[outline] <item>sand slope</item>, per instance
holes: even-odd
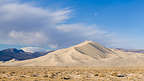
[[[143,66],[144,64],[144,54],[128,52],[124,52],[119,50],[106,48],[94,42],[90,41],[86,41],[84,42],[79,44],[71,47],[69,48],[61,49],[47,54],[47,55],[37,58],[29,60],[21,61],[9,62],[3,63],[0,65],[13,66]]]

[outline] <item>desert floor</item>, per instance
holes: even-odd
[[[0,67],[0,81],[144,81],[144,68],[124,67],[126,68],[118,67],[113,68],[95,67]]]

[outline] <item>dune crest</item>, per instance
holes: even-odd
[[[111,50],[112,49],[106,48],[103,46],[95,42],[91,41],[86,41],[84,42],[79,44],[75,46],[73,46],[74,49],[83,54],[90,56],[94,58],[106,58],[108,55],[109,54],[115,53]]]

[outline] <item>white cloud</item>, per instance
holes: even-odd
[[[68,36],[69,41],[66,41],[71,44],[71,43],[74,44],[75,42],[76,41],[77,41],[81,42],[79,41],[90,40],[96,41],[98,42],[105,45],[109,45],[111,44],[113,39],[113,35],[110,33],[101,29],[95,25],[91,25],[77,24],[64,24],[60,25],[56,27],[58,30],[63,32],[66,36],[66,37]],[[76,40],[74,41],[70,41],[72,40]]]
[[[67,47],[74,44],[81,42],[85,40],[92,40],[97,41],[105,45],[110,44],[113,39],[111,34],[103,30],[99,29],[98,28],[96,25],[88,25],[76,23],[72,24],[61,24],[68,20],[69,18],[70,20],[70,14],[73,12],[69,9],[57,10],[47,9],[49,8],[45,9],[40,7],[36,7],[26,3],[11,2],[9,0],[7,3],[1,2],[0,3],[4,5],[0,5],[0,43],[10,44],[29,45],[44,46],[48,46],[52,48],[60,48]]]
[[[64,20],[68,19],[69,17],[69,12],[70,14],[71,10],[66,9],[55,11],[50,10],[41,8],[39,7],[32,6],[28,4],[12,3],[5,3],[2,5],[0,5],[0,30],[0,43],[16,44],[27,44],[31,45],[35,44],[44,45],[44,43],[47,44],[51,44],[51,42],[49,42],[54,40],[50,38],[52,33],[57,30],[55,28],[57,24],[64,22]],[[49,46],[56,47],[55,43],[54,45],[51,45]]]
[[[10,39],[14,41],[14,43],[17,43],[22,44],[20,43],[27,44],[39,44],[40,42],[40,44],[48,42],[47,41],[47,37],[43,34],[39,32],[27,32],[29,33],[25,32],[21,32],[11,31],[9,34]]]

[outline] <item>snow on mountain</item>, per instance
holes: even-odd
[[[21,48],[24,52],[28,52],[32,53],[39,52],[47,52],[49,51],[39,47],[23,47],[25,48]]]

